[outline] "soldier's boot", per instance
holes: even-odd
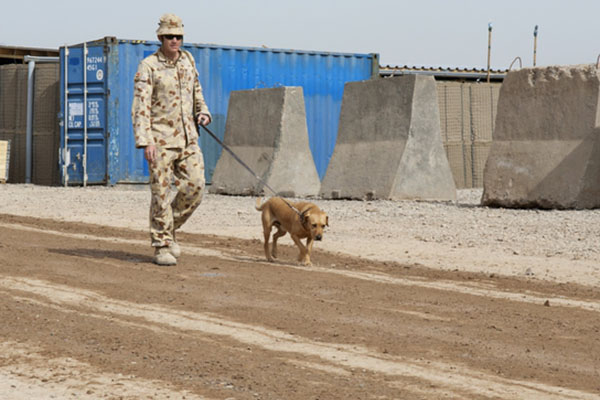
[[[175,258],[179,258],[181,254],[181,250],[179,245],[177,242],[173,241],[169,244],[168,249],[170,254]]]
[[[155,250],[154,263],[158,265],[164,266],[177,265],[177,260],[171,253],[168,246],[164,246],[162,247],[157,247]]]
[[[169,251],[175,258],[179,258],[181,254],[181,250],[179,245],[176,240],[176,236],[175,231],[174,229],[172,234],[173,240],[168,244]]]

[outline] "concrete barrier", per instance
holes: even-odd
[[[309,197],[318,195],[320,181],[309,146],[303,92],[302,87],[279,87],[279,88],[236,91],[231,93],[226,124],[224,143],[262,179],[281,195],[291,197]],[[267,188],[242,166],[228,153],[228,152],[223,151],[216,165],[212,179],[211,192],[216,193],[238,195],[251,195],[270,194]]]
[[[448,201],[456,201],[456,188],[440,134],[440,121],[436,87],[433,76],[406,76],[358,82],[347,83],[344,92],[338,134],[335,148],[320,189],[321,196],[325,198],[375,199],[406,199]]]
[[[583,209],[600,207],[600,143],[599,116],[600,74],[594,65],[535,68],[528,68],[508,73],[501,88],[493,142],[484,172],[484,190],[482,201],[484,205],[516,208]]]

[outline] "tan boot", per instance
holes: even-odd
[[[163,266],[177,265],[177,261],[175,257],[170,253],[169,247],[166,246],[162,247],[157,247],[155,251],[154,259],[154,263]]]
[[[171,255],[176,258],[179,258],[181,254],[181,250],[180,247],[177,242],[173,241],[169,244],[168,248]]]
[[[180,247],[177,242],[175,230],[173,230],[172,235],[172,240],[169,245],[169,250],[172,255],[176,258],[179,258],[181,254],[181,250]]]

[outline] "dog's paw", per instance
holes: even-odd
[[[305,256],[303,257],[299,257],[298,261],[303,265],[308,266],[312,266],[312,263],[309,257]]]

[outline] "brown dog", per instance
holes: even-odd
[[[273,258],[277,258],[277,240],[288,232],[300,251],[298,260],[305,265],[312,265],[310,255],[314,240],[321,240],[323,236],[324,226],[328,226],[328,215],[313,203],[305,202],[291,202],[278,197],[273,197],[260,206],[261,198],[257,199],[256,209],[261,212],[264,236],[264,247],[265,255],[268,261],[273,261]],[[269,239],[273,225],[278,229],[273,235],[273,242],[271,251],[269,251]],[[308,239],[305,245],[299,240],[304,238]]]

